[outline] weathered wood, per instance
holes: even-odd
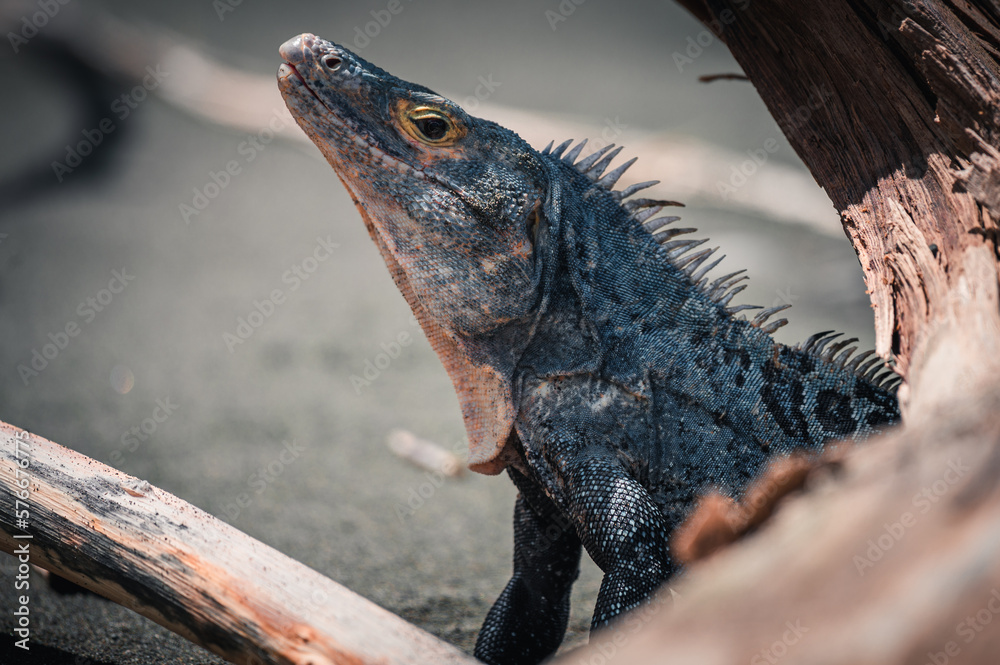
[[[841,471],[814,485],[807,495],[789,500],[759,533],[695,566],[677,588],[681,599],[672,611],[627,617],[619,627],[564,663],[770,663],[880,665],[995,664],[1000,653],[1000,308],[997,247],[1000,194],[1000,5],[991,0],[834,0],[817,4],[782,0],[678,0],[701,20],[717,29],[806,165],[834,202],[861,262],[875,313],[877,350],[907,378],[900,394],[907,428],[850,452]]]
[[[900,394],[905,414],[948,399],[975,393],[1000,373],[1000,317],[997,250],[997,146],[1000,139],[1000,84],[998,8],[994,2],[871,0],[803,3],[792,0],[715,1],[679,0],[700,19],[717,28],[793,146],[836,206],[861,262],[875,314],[877,351],[907,379]]]
[[[472,664],[477,661],[329,579],[170,494],[73,451],[0,422],[0,550],[11,553],[27,544],[29,561],[135,611],[232,662],[253,664],[340,665],[424,663]],[[27,510],[27,523],[18,528],[16,511]]]

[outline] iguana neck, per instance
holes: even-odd
[[[541,260],[545,261],[544,299],[550,301],[542,329],[553,335],[556,321],[580,312],[577,329],[606,370],[627,385],[637,386],[646,365],[669,366],[692,347],[703,343],[708,335],[722,340],[736,336],[762,350],[773,348],[775,341],[758,328],[733,318],[723,307],[695,285],[687,273],[676,266],[662,246],[619,203],[610,192],[594,185],[588,178],[557,160],[551,160],[559,175],[546,203],[549,230]],[[568,302],[568,293],[573,293],[575,302]]]

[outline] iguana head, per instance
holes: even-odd
[[[458,105],[423,87],[397,79],[342,47],[305,33],[284,43],[279,50],[285,61],[278,71],[279,88],[292,115],[329,161],[354,200],[397,283],[445,365],[458,391],[471,443],[470,466],[480,471],[495,472],[504,466],[498,457],[511,429],[513,414],[510,378],[516,358],[509,357],[514,344],[489,344],[498,334],[510,338],[512,326],[528,326],[531,313],[538,303],[539,273],[533,250],[539,207],[545,196],[544,169],[539,155],[513,132],[464,112]]]

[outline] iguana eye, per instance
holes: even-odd
[[[444,111],[428,106],[417,106],[405,111],[401,117],[403,129],[415,139],[425,144],[437,147],[451,145],[464,135],[464,131]]]
[[[432,141],[439,141],[446,135],[449,128],[448,122],[442,118],[433,116],[429,116],[423,118],[415,119],[414,124],[424,137]]]

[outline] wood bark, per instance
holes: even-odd
[[[750,538],[694,566],[674,590],[680,599],[668,611],[634,613],[565,663],[687,663],[928,664],[1000,662],[1000,316],[997,246],[1000,190],[1000,2],[839,0],[805,3],[788,0],[678,0],[726,43],[801,158],[834,203],[862,265],[874,312],[878,353],[906,379],[900,391],[904,428],[850,452],[841,472],[811,479],[806,495],[786,501],[770,523]]]
[[[477,661],[325,577],[173,495],[45,439],[0,422],[0,550],[19,556],[21,563],[38,565],[135,611],[232,662],[256,665],[471,664]]]
[[[837,208],[862,265],[875,316],[877,350],[906,380],[900,398],[906,413],[981,390],[996,377],[1000,358],[1000,309],[998,305],[997,221],[1000,217],[1000,52],[1000,4],[988,0],[975,2],[847,0],[807,3],[790,0],[679,0],[727,44],[792,145]]]

